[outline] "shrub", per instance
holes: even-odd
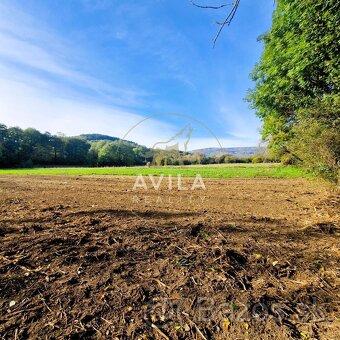
[[[251,162],[254,163],[263,163],[264,161],[264,157],[261,155],[254,155],[252,158]]]

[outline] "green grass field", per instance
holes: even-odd
[[[182,166],[154,167],[110,167],[96,168],[74,167],[32,168],[34,169],[0,169],[0,175],[140,175],[162,175],[160,174],[168,175],[170,174],[174,176],[180,175],[184,177],[195,177],[198,173],[204,178],[254,178],[259,177],[282,178],[304,178],[309,177],[304,171],[298,168],[284,166],[276,164],[225,164],[221,165]]]

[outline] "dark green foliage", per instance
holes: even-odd
[[[113,141],[103,140],[99,140],[101,141],[92,142],[88,154],[88,164],[92,166],[124,166],[141,165],[146,164],[147,161],[145,155],[149,150],[145,147],[140,146],[136,146],[137,144],[126,141],[120,140]]]
[[[248,99],[258,115],[263,121],[262,136],[269,141],[269,146],[274,154],[280,157],[288,163],[295,162],[307,167],[321,174],[327,173],[326,177],[336,179],[338,175],[339,155],[339,149],[336,143],[339,138],[340,124],[339,94],[340,82],[340,51],[339,47],[340,35],[340,2],[336,0],[278,0],[271,30],[260,38],[264,43],[264,51],[260,61],[256,66],[252,74],[252,78],[256,84],[255,88],[248,94]]]
[[[136,155],[134,151],[132,146],[128,142],[120,141],[113,142],[108,142],[103,145],[100,149],[98,153],[98,165],[103,166],[107,166],[111,165],[118,166],[129,166],[137,164],[136,159]]]
[[[74,137],[64,137],[62,138],[64,145],[64,160],[66,164],[75,165],[81,165],[86,163],[87,159],[87,154],[90,147],[90,145],[86,142],[78,138]]]
[[[53,136],[48,133],[41,133],[37,130],[30,128],[23,130],[19,128],[8,128],[4,125],[0,124],[0,168],[17,167],[31,167],[37,165],[72,165],[109,166],[120,166],[141,165],[145,164],[148,160],[145,155],[149,149],[132,142],[124,141],[114,137],[105,136],[97,134],[86,135],[90,141],[86,140],[85,135],[76,137]],[[95,140],[103,136],[104,140]]]
[[[76,165],[85,164],[87,159],[87,153],[90,146],[87,142],[78,138],[59,137],[50,135],[49,133],[41,133],[35,129],[29,128],[25,130],[16,127],[8,128],[4,125],[0,123],[0,167],[31,167],[34,165]]]

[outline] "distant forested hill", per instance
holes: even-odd
[[[104,140],[113,141],[120,140],[118,139],[120,138],[107,135],[99,134],[82,134],[78,137],[80,137],[88,141],[95,141]]]
[[[251,157],[255,155],[260,155],[265,153],[266,151],[266,147],[235,147],[233,148],[206,148],[194,150],[191,152],[196,153],[201,153],[208,157],[220,156],[223,154],[227,154],[236,157]]]
[[[112,136],[100,134],[82,134],[78,136],[76,136],[76,138],[80,138],[85,140],[89,142],[104,141],[119,141],[129,143],[134,146],[136,147],[139,146],[143,148],[145,148],[145,147],[135,142],[127,140],[124,140],[120,138]]]

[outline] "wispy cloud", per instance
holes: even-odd
[[[261,125],[260,120],[253,115],[247,114],[248,108],[241,105],[235,105],[231,101],[220,104],[219,110],[218,119],[220,119],[221,123],[224,128],[225,133],[232,133],[234,137],[233,140],[226,140],[225,147],[238,145],[241,146],[257,146],[260,142],[259,129]]]
[[[75,87],[84,88],[118,105],[137,105],[139,101],[148,94],[145,91],[113,85],[91,75],[87,72],[79,70],[79,66],[77,52],[77,48],[71,48],[70,44],[64,41],[58,36],[48,32],[48,29],[41,23],[37,24],[36,18],[33,18],[12,6],[6,6],[0,3],[0,63],[5,64],[18,72],[24,69],[26,79],[28,73],[32,73],[32,77],[49,78],[50,82],[57,81],[61,81]]]
[[[0,109],[1,115],[0,122],[10,126],[19,126],[23,128],[34,127],[42,131],[48,131],[54,134],[60,132],[70,136],[85,133],[101,133],[122,138],[130,129],[144,119],[145,117],[126,110],[93,103],[83,100],[78,100],[67,99],[54,95],[50,88],[43,89],[29,86],[24,83],[0,79]],[[146,122],[139,128],[134,129],[125,137],[144,145],[152,145],[154,141],[162,139],[164,135],[164,131],[168,131],[171,134],[176,129],[173,125],[161,121],[157,119],[153,119]],[[13,100],[13,98],[20,98],[20,100]]]
[[[113,85],[84,71],[79,69],[77,50],[73,48],[59,36],[48,31],[47,27],[36,19],[16,8],[2,3],[0,7],[0,121],[9,126],[32,127],[53,133],[61,132],[70,135],[77,135],[83,133],[101,133],[121,137],[133,126],[146,117],[133,112],[133,108],[143,106],[143,98],[148,95],[145,91]],[[146,123],[144,129],[133,131],[128,138],[145,145],[153,143],[155,139],[160,139],[164,130],[171,130],[175,128],[171,125],[157,120],[153,120]]]

